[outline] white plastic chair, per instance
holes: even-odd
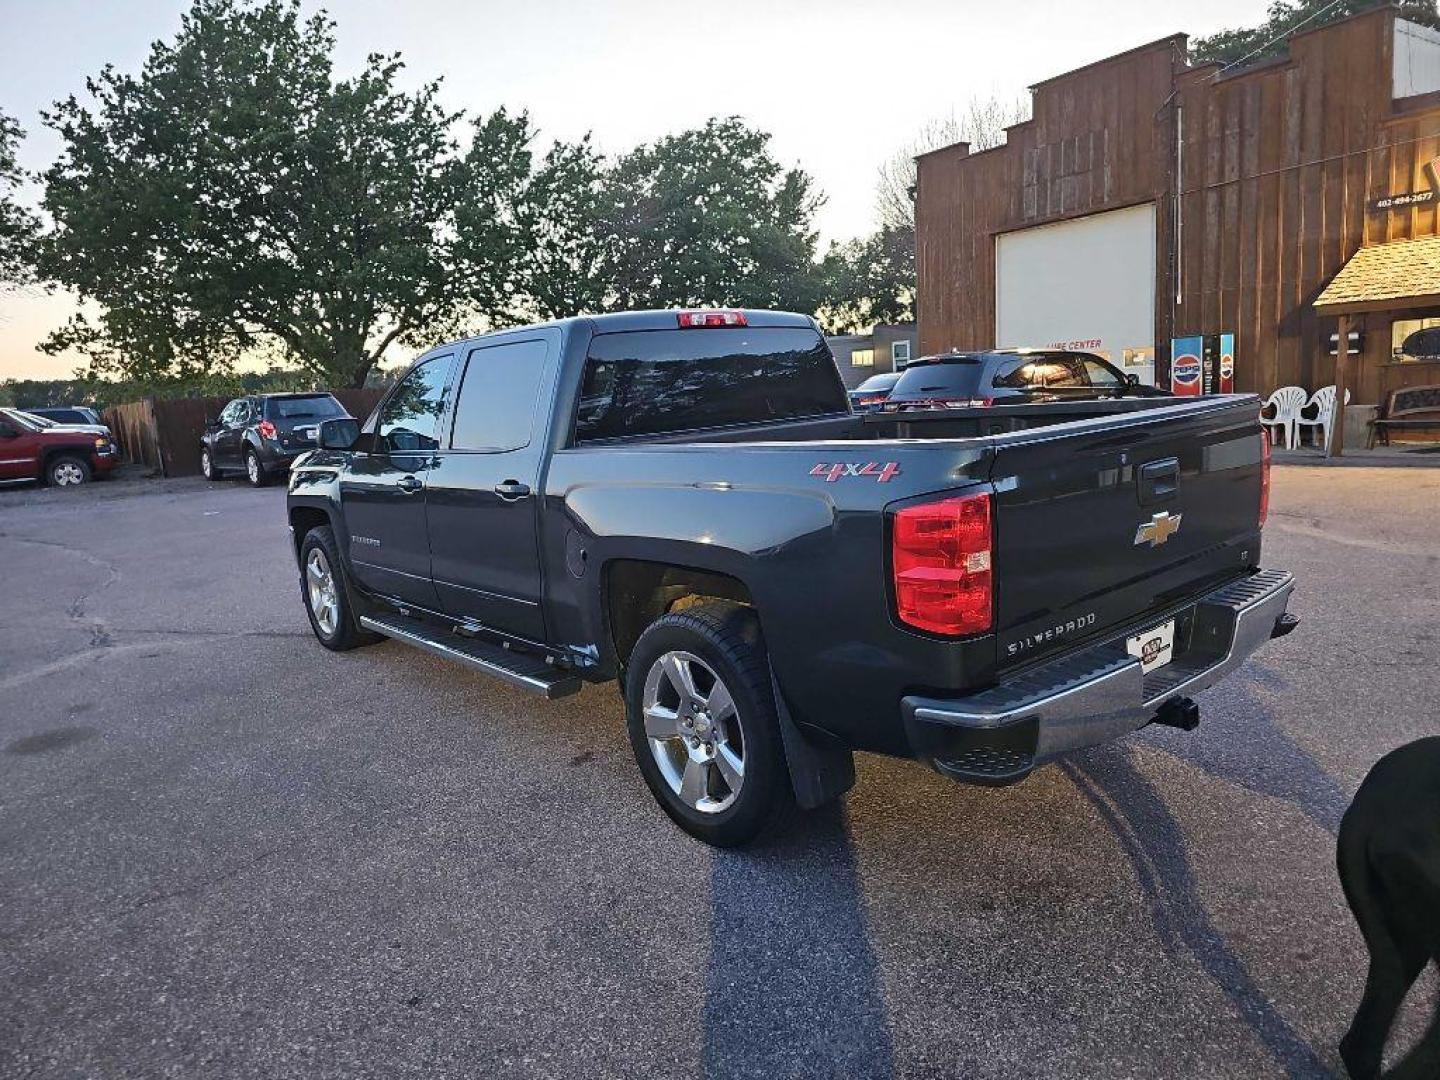
[[[1319,427],[1321,431],[1321,445],[1328,451],[1330,438],[1332,414],[1335,400],[1335,385],[1328,385],[1317,390],[1296,416],[1297,433],[1299,428],[1312,428]],[[1306,418],[1305,413],[1313,407],[1317,409],[1314,418]],[[1345,405],[1349,404],[1351,396],[1348,388],[1345,393]]]
[[[1283,446],[1288,449],[1298,444],[1298,431],[1296,426],[1301,410],[1306,405],[1306,393],[1301,386],[1285,386],[1277,389],[1268,397],[1261,409],[1261,424],[1267,428],[1280,427],[1283,434]],[[1266,411],[1274,408],[1274,416],[1266,416]]]

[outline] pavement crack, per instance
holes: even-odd
[[[60,550],[106,572],[106,578],[98,587],[81,593],[74,597],[66,607],[66,614],[70,619],[78,621],[85,618],[87,605],[93,596],[109,589],[120,580],[121,574],[114,562],[77,546],[62,541],[15,536],[14,534],[0,532],[0,539],[18,543]],[[92,644],[101,639],[99,645],[109,645],[109,631],[102,619],[94,619],[92,627]]]
[[[260,852],[254,856],[221,872],[173,889],[155,893],[143,898],[130,907],[127,913],[132,914],[154,904],[177,898],[193,896],[232,880],[254,868],[285,849],[285,845],[278,845]]]

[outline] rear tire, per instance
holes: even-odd
[[[92,471],[89,463],[82,458],[67,454],[55,457],[47,463],[45,476],[48,484],[54,487],[72,487],[81,485],[91,481]]]
[[[626,697],[628,733],[640,771],[656,800],[675,823],[692,836],[716,847],[744,845],[790,810],[794,804],[771,687],[768,660],[758,620],[750,608],[716,601],[662,616],[644,631],[627,662]]]
[[[269,482],[269,477],[255,450],[247,447],[245,454],[245,464],[247,479],[253,487],[265,487]]]
[[[346,651],[383,640],[382,635],[360,628],[349,596],[348,585],[332,529],[328,526],[320,526],[310,530],[303,539],[300,551],[300,583],[302,598],[313,632],[323,646],[333,651]]]

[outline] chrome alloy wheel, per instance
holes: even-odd
[[[258,457],[252,452],[246,454],[246,465],[248,478],[252,484],[258,484],[261,477],[261,471]]]
[[[211,479],[213,471],[213,465],[210,453],[208,449],[202,449],[201,456],[201,471],[203,476],[207,479]]]
[[[693,654],[671,650],[656,660],[647,673],[643,697],[644,726],[650,749],[665,781],[684,804],[702,813],[719,813],[734,803],[744,782],[744,744],[737,711],[731,693],[711,667]]]
[[[326,638],[333,635],[338,627],[339,611],[336,581],[324,551],[317,547],[312,550],[306,561],[306,584],[309,606],[317,624]]]
[[[70,461],[65,461],[56,466],[52,473],[53,482],[58,486],[71,486],[80,484],[84,482],[84,474],[79,465]]]

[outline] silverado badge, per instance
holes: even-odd
[[[1151,520],[1142,524],[1137,528],[1133,542],[1136,546],[1147,543],[1154,548],[1164,543],[1179,530],[1183,515],[1161,512],[1153,515]]]

